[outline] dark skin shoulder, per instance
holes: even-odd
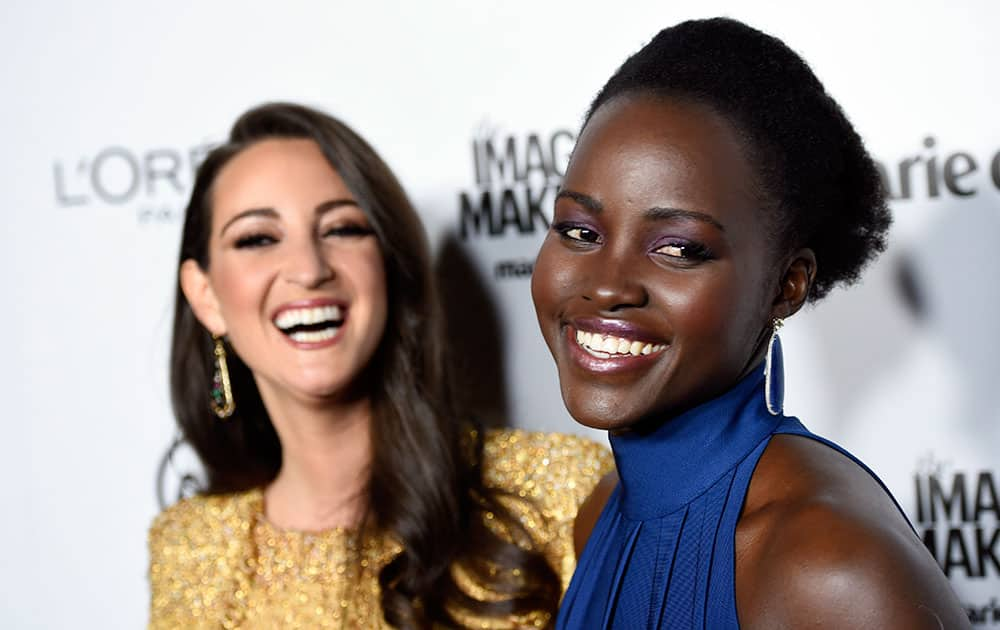
[[[891,630],[933,630],[971,627],[943,573],[879,484],[849,458],[814,440],[800,436],[780,435],[773,437],[755,470],[736,532],[736,594],[741,628],[774,630],[798,628],[877,628]]]
[[[619,479],[617,471],[611,471],[602,478],[589,496],[580,507],[574,522],[574,545],[576,557],[579,558],[604,507],[618,483]]]

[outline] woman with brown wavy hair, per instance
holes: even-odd
[[[300,105],[272,104],[249,110],[236,122],[227,142],[213,151],[199,169],[184,221],[171,355],[171,398],[182,434],[199,455],[208,476],[205,490],[161,512],[150,530],[151,627],[512,627],[549,625],[574,565],[573,532],[578,509],[612,462],[602,447],[570,436],[474,430],[455,409],[427,244],[418,216],[391,171],[364,140],[337,119]]]

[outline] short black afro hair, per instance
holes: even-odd
[[[621,95],[641,93],[688,100],[706,105],[729,120],[744,139],[757,171],[762,191],[779,213],[776,218],[776,241],[784,252],[807,246],[817,255],[817,274],[808,298],[813,301],[822,298],[837,284],[850,285],[857,280],[863,268],[886,248],[886,235],[891,219],[877,168],[849,121],[802,58],[781,41],[730,18],[687,21],[661,31],[647,45],[626,60],[595,97],[583,126],[600,106]]]

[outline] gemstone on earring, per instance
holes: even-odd
[[[214,337],[214,372],[210,392],[210,400],[212,411],[219,418],[224,420],[232,415],[235,409],[228,369],[224,344],[220,337]]]

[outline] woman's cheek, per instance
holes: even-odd
[[[725,282],[719,282],[718,278],[710,276],[687,285],[680,290],[675,290],[670,298],[672,310],[675,314],[675,319],[671,323],[676,332],[685,331],[685,336],[703,339],[722,340],[731,326],[733,314],[739,311],[735,296]]]
[[[557,266],[554,265],[553,260],[556,256],[556,252],[554,252],[550,240],[553,236],[549,235],[543,245],[536,260],[531,282],[531,292],[536,311],[539,316],[547,315],[554,297],[553,293],[559,285]]]
[[[266,296],[263,287],[265,281],[262,277],[264,271],[251,264],[234,264],[232,260],[219,261],[214,270],[213,286],[218,300],[220,310],[230,329],[229,335],[233,334],[233,328],[237,328],[236,335],[240,337],[241,320],[255,318],[263,307]]]

